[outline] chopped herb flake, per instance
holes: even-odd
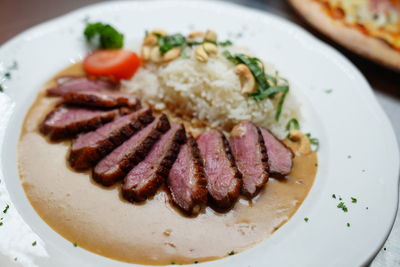
[[[175,265],[175,262],[171,262],[171,265]]]
[[[76,247],[78,246],[77,242],[73,242],[73,246]]]
[[[236,252],[232,251],[227,254],[230,256],[231,256],[235,254],[235,253]]]
[[[37,244],[37,242],[35,240],[32,244],[32,246],[36,246]]]
[[[200,262],[198,261],[194,261],[194,264],[198,264]]]
[[[353,197],[351,197],[352,204],[353,203],[357,203],[357,199]]]
[[[10,72],[6,72],[4,75],[5,78],[7,79],[11,79],[11,73]]]
[[[9,209],[9,205],[7,204],[3,211],[4,214],[7,213],[8,209]]]
[[[4,89],[2,85],[0,83],[0,92],[4,92]]]
[[[0,222],[0,226],[4,225],[3,224],[3,222]]]
[[[332,198],[336,199],[336,195],[334,194],[332,194]]]
[[[342,197],[339,196],[339,200],[342,201]]]
[[[368,210],[368,207],[365,208]]]
[[[233,44],[232,41],[228,40],[220,42],[216,43],[220,46],[231,46]]]
[[[263,64],[260,59],[242,54],[236,54],[232,55],[229,51],[225,50],[223,53],[224,56],[235,65],[239,64],[243,64],[247,66],[250,70],[256,81],[257,92],[248,95],[257,101],[261,101],[267,98],[274,98],[277,94],[281,95],[277,105],[277,110],[275,114],[275,120],[278,122],[282,111],[283,104],[285,100],[286,96],[289,91],[289,85],[277,85],[277,79],[265,73]]]
[[[186,44],[186,39],[183,35],[178,33],[178,34],[169,35],[163,36],[158,35],[158,45],[161,53],[164,53],[174,48],[183,48]]]
[[[295,118],[291,118],[293,119],[289,120],[286,126],[286,131],[290,131],[292,128],[298,130],[300,129],[300,125],[297,119]]]
[[[304,220],[306,222],[310,221],[309,220],[309,218],[305,217]]]
[[[97,48],[106,49],[115,49],[122,48],[124,40],[124,35],[119,32],[113,27],[110,25],[98,22],[99,23],[88,23],[84,31],[84,35],[86,39],[89,43]]]
[[[310,142],[313,147],[313,148],[314,151],[318,151],[319,149],[319,139],[317,138],[312,137],[311,134],[312,133],[306,133],[305,136],[307,136]]]
[[[316,166],[314,167],[318,167],[318,163],[313,164]]]
[[[348,155],[347,158],[349,159],[353,156],[350,155]]]
[[[332,89],[328,89],[324,91],[327,95],[328,94],[332,93],[333,90]]]
[[[347,227],[350,227],[350,223],[347,223]]]
[[[348,209],[344,203],[345,202],[341,202],[336,206],[341,209],[345,212],[348,212]]]

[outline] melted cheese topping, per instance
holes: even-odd
[[[400,0],[316,0],[323,4],[328,14],[336,20],[340,21],[346,25],[355,27],[366,34],[383,40],[393,47],[400,51]]]

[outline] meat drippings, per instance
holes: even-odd
[[[174,263],[183,264],[213,260],[227,256],[232,251],[238,253],[255,245],[269,237],[293,215],[306,197],[313,183],[317,169],[317,153],[294,157],[292,173],[285,179],[278,180],[271,178],[259,195],[251,203],[241,198],[230,212],[218,213],[208,207],[196,217],[186,217],[179,213],[169,202],[168,194],[161,190],[151,199],[142,204],[131,204],[120,197],[119,187],[105,188],[92,181],[89,172],[75,172],[70,169],[66,160],[69,152],[70,141],[50,144],[38,131],[38,125],[53,106],[55,100],[46,97],[40,93],[25,119],[18,149],[19,170],[23,187],[32,205],[39,215],[58,233],[71,242],[76,242],[78,246],[98,254],[118,260],[132,263],[162,265]],[[82,73],[81,65],[77,64],[65,70],[61,74],[77,75]],[[287,145],[296,149],[296,144],[286,140]]]

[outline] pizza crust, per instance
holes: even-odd
[[[378,63],[397,71],[400,71],[400,52],[391,47],[383,41],[377,38],[366,36],[358,30],[339,23],[328,16],[319,3],[312,0],[288,0],[292,5],[307,21],[309,23],[320,31],[347,48],[360,55],[368,58]]]

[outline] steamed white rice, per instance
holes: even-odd
[[[224,130],[229,131],[237,123],[244,120],[250,121],[259,126],[268,128],[280,138],[286,137],[285,127],[290,118],[300,118],[299,107],[293,96],[291,89],[286,98],[279,121],[275,121],[276,108],[279,97],[272,99],[267,99],[258,102],[241,94],[240,80],[234,71],[235,66],[220,53],[217,57],[210,57],[207,63],[200,63],[193,58],[180,58],[166,64],[161,65],[147,64],[138,70],[132,80],[124,82],[123,89],[140,94],[144,102],[151,105],[158,110],[167,109],[178,116],[204,122],[211,127],[218,127]],[[272,74],[276,72],[270,67],[266,67],[266,71]],[[236,52],[235,48],[230,48],[231,52]]]

